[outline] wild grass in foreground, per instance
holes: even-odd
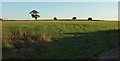
[[[81,59],[90,59],[94,57],[99,55],[99,54],[104,52],[109,49],[117,47],[118,41],[119,32],[118,27],[118,22],[110,21],[3,21],[3,30],[2,28],[3,34],[3,59],[8,59],[12,58],[19,59],[54,59],[52,58],[59,59]]]

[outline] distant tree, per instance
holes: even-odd
[[[57,17],[52,18],[55,20],[57,20]]]
[[[35,18],[36,21],[37,19],[38,18],[41,16],[39,14],[38,16],[39,12],[35,10],[33,10],[28,14],[31,14],[32,18]]]
[[[78,18],[74,17],[73,16],[72,20],[76,20]]]
[[[92,21],[92,18],[90,17],[87,19]]]
[[[0,21],[4,19],[0,18]]]

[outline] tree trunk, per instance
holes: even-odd
[[[37,18],[34,19],[37,21]]]

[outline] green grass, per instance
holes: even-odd
[[[3,38],[3,42],[7,44],[3,46],[3,59],[13,58],[26,59],[30,59],[28,58],[35,59],[43,59],[41,58],[50,59],[54,58],[63,59],[69,58],[78,59],[76,58],[83,59],[90,59],[94,57],[99,55],[101,53],[105,52],[105,51],[115,47],[117,46],[118,40],[119,31],[118,30],[118,22],[116,21],[3,21],[2,24]],[[34,35],[37,37],[36,35],[40,33],[47,33],[51,35],[51,37],[60,37],[59,39],[51,41],[52,42],[45,42],[43,43],[45,47],[41,47],[40,43],[35,43],[37,44],[30,45],[30,47],[23,47],[19,49],[14,47],[15,46],[11,46],[9,43],[10,40],[8,36],[9,34],[10,36],[11,32],[17,32],[15,31],[20,31],[22,34],[30,31],[32,35]]]

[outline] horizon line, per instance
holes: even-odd
[[[1,18],[4,20],[34,20],[34,18],[28,19],[13,19],[5,18]],[[93,18],[91,17],[93,20],[120,20],[118,19],[105,19]],[[52,20],[55,19],[53,18],[55,17],[51,18],[39,18],[36,20],[49,20],[47,19]],[[87,18],[79,18],[75,17],[78,19],[75,20],[86,20],[90,17]],[[65,19],[70,20],[72,19],[72,17],[70,18],[58,18],[57,16],[57,19],[64,19],[67,20]]]
[[[112,21],[120,21],[119,19],[92,19],[95,20],[99,20]],[[35,20],[33,19],[2,19],[5,20]],[[70,19],[66,18],[60,18],[56,20],[72,20],[72,17],[71,19],[69,18]],[[43,18],[45,19],[36,19],[39,20],[55,20],[52,18],[47,19]],[[87,19],[75,19],[78,20],[89,20]]]

